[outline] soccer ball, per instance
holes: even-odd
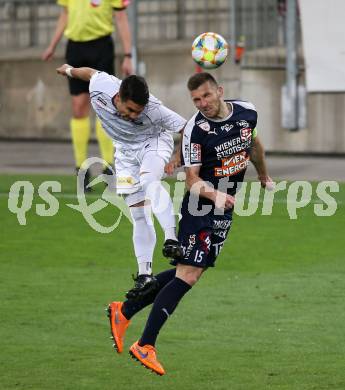
[[[221,35],[211,32],[206,32],[198,36],[194,41],[192,47],[192,57],[195,62],[202,67],[206,69],[211,69],[216,68],[223,64],[227,58],[228,52],[228,45],[225,39]]]

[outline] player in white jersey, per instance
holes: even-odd
[[[122,194],[130,210],[133,221],[133,243],[138,265],[138,272],[134,287],[127,294],[127,298],[133,300],[149,294],[156,289],[158,283],[152,274],[152,261],[153,253],[156,242],[156,235],[151,216],[151,209],[160,223],[165,235],[163,254],[168,257],[178,256],[182,250],[176,238],[176,225],[172,202],[168,193],[161,184],[165,165],[169,162],[173,149],[172,132],[181,132],[186,122],[184,118],[166,107],[158,100],[150,94],[146,82],[142,77],[134,75],[129,76],[122,81],[114,76],[86,67],[74,68],[65,63],[56,70],[59,74],[90,82],[90,93],[91,103],[104,129],[113,140],[116,146],[115,162],[117,194]]]

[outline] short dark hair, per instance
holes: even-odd
[[[144,106],[148,103],[149,97],[149,90],[146,81],[143,77],[135,75],[130,75],[122,81],[120,86],[119,93],[121,100],[125,102],[131,99],[135,103],[139,105]]]
[[[190,77],[188,81],[187,86],[190,92],[191,91],[195,90],[198,88],[203,84],[206,82],[209,82],[217,87],[218,87],[218,84],[214,77],[209,73],[205,72],[200,72],[202,73],[196,73]]]

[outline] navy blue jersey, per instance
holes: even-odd
[[[254,105],[249,102],[234,100],[225,100],[228,104],[232,106],[232,112],[227,118],[220,120],[213,120],[206,117],[198,111],[188,122],[185,128],[182,147],[182,155],[183,165],[187,167],[196,166],[200,166],[199,176],[204,180],[210,182],[217,189],[221,179],[225,178],[229,181],[234,183],[233,187],[227,189],[228,194],[234,195],[236,191],[237,183],[242,182],[249,162],[249,154],[252,142],[256,135],[257,113]]]

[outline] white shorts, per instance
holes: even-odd
[[[145,200],[145,195],[140,185],[140,172],[150,172],[150,156],[153,152],[160,157],[165,163],[169,162],[174,148],[174,144],[172,134],[165,132],[160,133],[160,134],[148,139],[139,146],[141,147],[134,151],[129,147],[123,144],[116,144],[115,160],[116,182],[116,190],[118,195],[124,195],[127,205],[130,206]]]

